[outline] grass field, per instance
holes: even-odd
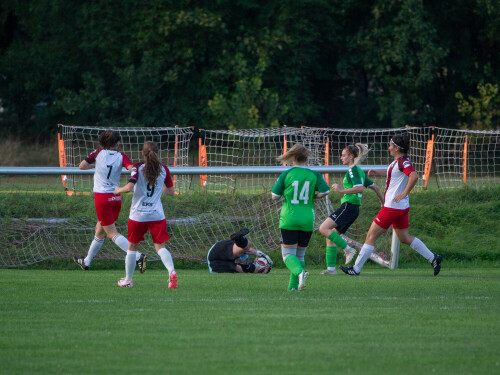
[[[170,291],[166,286],[166,271],[155,269],[135,275],[135,288],[121,289],[115,284],[124,272],[120,270],[95,271],[0,270],[0,374],[331,374],[500,374],[500,270],[496,268],[449,268],[444,261],[441,275],[433,278],[431,266],[391,271],[368,264],[358,278],[341,275],[331,277],[319,276],[320,269],[312,269],[306,291],[293,293],[286,291],[288,272],[282,269],[273,270],[269,275],[212,275],[204,270],[179,270],[179,289]]]

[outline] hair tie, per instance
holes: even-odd
[[[352,157],[356,158],[356,156],[350,151],[348,146],[346,147],[345,148],[345,149]]]
[[[398,145],[391,139],[391,141],[390,142],[395,146],[399,148],[401,150],[402,150],[406,149]]]

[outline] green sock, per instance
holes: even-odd
[[[342,249],[344,249],[347,247],[347,243],[346,242],[337,232],[333,231],[332,232],[328,239],[333,242],[339,247]]]
[[[288,255],[285,260],[285,264],[292,274],[293,275],[297,276],[301,273],[303,269],[301,264],[297,256],[293,255]]]
[[[305,269],[305,261],[300,261],[300,263],[303,269]]]
[[[290,277],[289,283],[288,290],[294,289],[298,289],[298,285],[299,281],[298,276],[291,274]]]
[[[334,267],[336,266],[337,248],[334,246],[326,246],[326,261],[327,267]]]

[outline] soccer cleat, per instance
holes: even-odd
[[[287,291],[291,292],[295,292],[298,290],[296,288],[292,288]]]
[[[436,254],[434,257],[434,258],[431,263],[432,266],[434,270],[434,276],[436,276],[439,274],[441,267],[442,256]]]
[[[349,264],[352,260],[355,254],[356,254],[356,250],[352,248],[348,250],[346,250],[344,251],[345,259],[345,264]]]
[[[133,281],[131,280],[126,280],[126,278],[123,278],[118,281],[118,286],[123,287],[133,287]]]
[[[248,228],[243,228],[238,231],[232,234],[231,233],[230,239],[233,240],[238,239],[236,238],[242,237],[246,235],[250,232]]]
[[[76,264],[83,270],[85,271],[89,270],[89,266],[86,266],[83,258],[79,258],[75,256],[74,255],[73,259]]]
[[[169,283],[168,288],[172,289],[176,289],[178,285],[177,282],[178,278],[176,272],[174,271],[170,274],[169,279]]]
[[[305,270],[303,270],[299,275],[299,281],[298,290],[301,291],[305,289],[306,287],[306,281],[309,276],[309,272],[308,272]]]
[[[146,271],[147,265],[146,259],[146,255],[142,253],[141,254],[139,260],[136,261],[136,263],[140,271],[140,273],[144,273]]]
[[[327,269],[321,272],[322,275],[337,275],[337,271],[335,270],[331,271]]]
[[[352,266],[348,267],[340,266],[341,270],[345,273],[352,276],[359,276],[360,273],[356,272],[353,268]]]

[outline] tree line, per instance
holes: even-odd
[[[8,133],[45,138],[56,132],[56,123],[87,125],[157,126],[190,125],[205,129],[266,127],[279,125],[348,128],[397,127],[407,124],[493,129],[499,127],[500,97],[499,93],[500,5],[498,0],[449,0],[437,1],[415,0],[315,0],[289,1],[278,0],[214,0],[208,1],[96,0],[85,2],[70,0],[19,0],[0,3],[0,123]]]

